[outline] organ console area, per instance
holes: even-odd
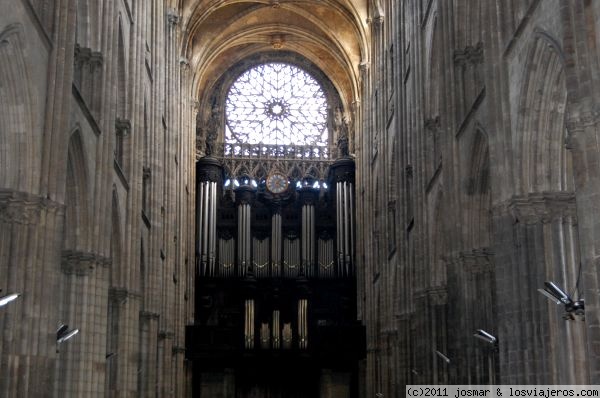
[[[329,166],[329,175],[326,181],[320,181],[310,176],[294,179],[279,171],[274,163],[269,174],[260,178],[227,175],[218,159],[206,156],[198,161],[197,171],[195,323],[187,326],[186,351],[194,370],[194,397],[249,397],[253,396],[286,397],[319,397],[327,388],[342,392],[343,396],[353,397],[358,395],[358,365],[365,355],[365,329],[356,319],[356,277],[354,219],[354,161],[350,158],[338,159]]]

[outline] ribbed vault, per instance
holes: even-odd
[[[264,53],[282,51],[294,53],[312,63],[324,73],[338,92],[346,108],[358,99],[359,66],[367,57],[365,31],[367,12],[366,0],[253,0],[183,0],[181,4],[183,29],[186,35],[183,41],[182,54],[189,60],[194,76],[192,95],[204,105],[225,72],[245,59]]]

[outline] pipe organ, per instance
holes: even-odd
[[[238,236],[238,275],[242,277],[246,275],[252,263],[251,256],[251,206],[250,204],[252,193],[247,187],[243,187],[244,189],[240,189],[237,198],[238,202],[237,206],[238,210]]]
[[[363,355],[364,329],[356,320],[356,291],[354,251],[354,162],[350,159],[341,159],[330,165],[328,181],[317,181],[308,176],[298,180],[290,180],[284,192],[271,192],[262,181],[244,177],[238,180],[226,175],[216,158],[201,158],[197,167],[197,259],[195,324],[188,326],[187,344],[189,357],[199,359],[202,366],[234,366],[241,357],[247,362],[256,353],[256,361],[266,361],[275,352],[302,355],[327,364],[335,357],[343,367],[348,365],[348,355]]]
[[[314,270],[315,258],[315,248],[316,244],[315,231],[315,206],[316,196],[314,190],[310,187],[302,189],[300,193],[301,208],[302,236],[301,240],[302,244],[301,263],[302,269],[307,277],[313,277],[317,271]]]
[[[336,205],[337,256],[338,271],[341,275],[348,276],[353,275],[354,253],[355,242],[354,225],[354,164],[352,159],[339,159],[335,168],[332,168],[332,173],[335,183]]]
[[[275,206],[273,210],[272,218],[271,241],[272,242],[271,249],[271,273],[272,277],[280,277],[281,273],[282,265],[281,261],[282,257],[282,221],[281,210],[279,206]]]
[[[205,159],[203,166],[198,168],[197,207],[196,217],[197,225],[197,242],[196,246],[197,260],[197,273],[201,275],[214,276],[217,274],[216,260],[217,246],[217,213],[218,199],[221,193],[222,175],[220,164],[215,159]]]

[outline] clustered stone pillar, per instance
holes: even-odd
[[[495,284],[495,275],[493,265],[493,253],[486,249],[476,249],[469,251],[461,252],[455,257],[448,260],[448,284],[457,287],[448,291],[448,309],[449,355],[454,361],[465,365],[457,367],[450,367],[450,382],[457,384],[474,384],[485,382],[494,384],[497,380],[497,345],[484,342],[474,338],[472,334],[479,328],[497,337],[495,309],[496,309]]]
[[[40,397],[49,394],[54,385],[56,350],[56,322],[59,317],[58,293],[60,272],[57,266],[60,262],[59,257],[63,225],[64,207],[58,203],[30,194],[7,190],[0,190],[0,272],[3,282],[0,295],[16,292],[23,294],[17,301],[0,309],[0,392],[0,396]],[[33,384],[28,380],[37,380]]]
[[[580,319],[564,320],[564,306],[557,306],[538,293],[537,289],[543,288],[544,281],[553,281],[577,300],[579,292],[575,289],[579,279],[580,265],[575,194],[567,192],[539,192],[514,197],[504,205],[496,208],[494,215],[497,235],[495,252],[502,254],[495,260],[497,293],[503,304],[498,306],[498,317],[500,348],[500,383],[507,384],[544,383],[567,384],[585,384],[588,380],[586,363],[588,354],[585,348],[586,324]]]

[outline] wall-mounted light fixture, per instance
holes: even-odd
[[[20,295],[20,293],[14,293],[6,295],[0,297],[0,307],[2,307],[17,299]],[[2,290],[3,289],[0,289],[0,293]]]
[[[448,364],[450,364],[451,360],[445,355],[439,351],[437,350],[435,350],[436,355],[441,359]]]
[[[564,319],[569,320],[573,320],[576,318],[572,315],[585,315],[584,299],[574,300],[565,292],[552,281],[545,281],[545,289],[538,289],[538,291],[558,305],[563,303],[566,312]]]
[[[74,336],[79,332],[79,329],[75,329],[69,330],[69,328],[67,324],[63,324],[59,326],[59,327],[56,334],[56,338],[57,344],[60,344],[68,340]]]
[[[498,341],[496,337],[489,333],[481,329],[477,329],[475,334],[473,336],[477,338],[490,344],[497,345]]]

